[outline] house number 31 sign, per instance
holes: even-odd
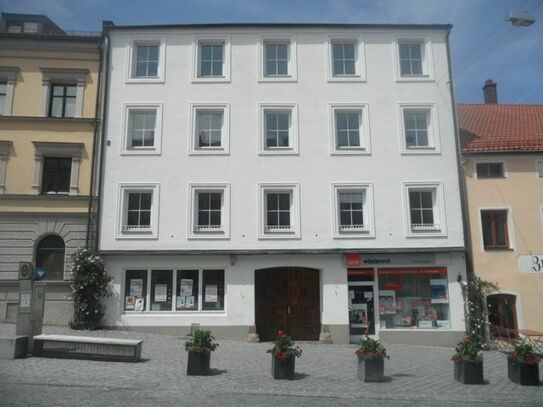
[[[533,255],[523,255],[519,256],[517,262],[519,270],[526,273],[539,273],[543,274],[543,254],[535,254]]]

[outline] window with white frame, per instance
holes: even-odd
[[[364,42],[362,37],[354,36],[345,36],[341,35],[332,35],[328,37],[327,47],[328,69],[328,81],[360,81],[365,80],[364,55]]]
[[[135,43],[134,50],[133,75],[134,78],[157,78],[158,76],[159,63],[160,47],[160,43]]]
[[[4,115],[6,100],[7,92],[7,83],[5,82],[0,82],[0,116],[3,115]]]
[[[52,84],[50,92],[49,113],[49,117],[74,117],[75,113],[77,90],[76,83],[72,84]]]
[[[446,231],[443,203],[443,188],[441,183],[413,183],[411,184],[404,184],[406,195],[407,231],[408,236],[421,235],[445,235]]]
[[[192,113],[191,130],[190,153],[206,155],[213,154],[228,154],[229,150],[229,104],[191,104]]]
[[[402,151],[405,153],[435,153],[439,151],[439,143],[437,131],[437,118],[436,107],[433,105],[400,105],[401,117],[402,143]]]
[[[331,150],[332,154],[370,154],[369,143],[369,128],[368,111],[367,106],[363,105],[343,104],[333,104],[331,107],[331,127],[332,131],[331,138]]]
[[[261,194],[261,206],[262,210],[261,231],[261,237],[299,237],[299,205],[298,186],[294,184],[288,185],[272,185],[260,184]]]
[[[130,269],[125,271],[124,286],[124,312],[144,312],[153,311],[170,312],[174,311],[181,312],[218,311],[222,313],[225,309],[225,269],[198,269]]]
[[[198,54],[198,77],[223,77],[224,51],[224,43],[220,42],[200,42],[198,46],[199,49]]]
[[[285,105],[283,106],[266,106],[261,108],[262,134],[260,144],[260,152],[264,154],[290,154],[297,153],[298,147],[298,143],[296,127],[297,116],[295,107],[291,105]]]
[[[543,160],[539,160],[541,161],[537,161],[537,173],[539,178],[543,178]]]
[[[42,95],[43,99],[42,108],[42,112],[43,116],[54,117],[73,117],[78,118],[83,116],[83,110],[84,92],[89,74],[87,69],[46,68],[40,68],[42,75]]]
[[[229,237],[229,184],[209,184],[189,184],[189,191],[191,199],[191,203],[189,208],[190,226],[189,238],[216,238],[223,239]]]
[[[264,75],[269,77],[272,76],[289,76],[289,42],[271,41],[264,41]]]
[[[160,153],[162,117],[162,106],[159,104],[131,104],[125,106],[124,118],[125,124],[124,139],[121,148],[121,153],[126,154],[156,154]]]
[[[12,105],[14,89],[16,82],[18,71],[18,67],[4,67],[0,66],[0,116],[6,116],[11,115],[12,111]]]
[[[433,79],[433,72],[431,50],[431,44],[430,40],[423,38],[404,37],[404,38],[396,38],[397,80],[429,80]]]
[[[371,194],[371,184],[346,183],[348,184],[332,184],[334,208],[335,231],[334,238],[364,237],[369,237],[373,236],[373,228]]]
[[[126,184],[120,186],[119,217],[119,231],[117,235],[118,238],[156,238],[158,218],[158,184]]]

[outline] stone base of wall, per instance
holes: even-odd
[[[454,347],[466,334],[462,331],[422,331],[414,330],[410,331],[402,330],[387,330],[385,331],[380,331],[379,336],[380,341],[384,343],[398,344],[421,345],[435,346]]]

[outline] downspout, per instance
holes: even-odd
[[[457,170],[459,181],[459,188],[461,203],[461,209],[463,229],[464,236],[466,273],[467,279],[474,276],[472,257],[472,250],[470,230],[470,223],[467,196],[467,189],[464,174],[462,156],[462,147],[457,118],[456,109],[456,104],[454,94],[454,89],[450,51],[450,45],[449,41],[450,33],[449,29],[446,36],[446,45],[448,65],[449,83],[449,87],[451,98],[456,145]],[[468,295],[467,290],[467,282],[462,280],[460,275],[458,281],[461,287],[464,303],[464,314],[466,326],[466,332],[469,325]]]
[[[91,228],[93,224],[92,214],[93,212],[93,203],[96,198],[94,185],[95,179],[95,168],[97,160],[96,154],[98,146],[97,147],[99,133],[100,119],[99,110],[101,105],[100,101],[102,92],[101,90],[102,70],[102,65],[103,61],[101,48],[103,43],[102,39],[98,45],[98,50],[100,57],[100,68],[98,73],[97,90],[97,95],[95,105],[95,119],[94,126],[93,143],[91,167],[91,176],[89,190],[88,215],[86,238],[86,248],[89,249],[91,241]]]
[[[103,189],[104,185],[103,178],[105,162],[104,157],[105,151],[105,147],[107,143],[106,138],[107,109],[109,89],[109,71],[110,47],[109,28],[114,24],[111,22],[103,22],[103,34],[104,38],[102,50],[103,56],[102,60],[104,73],[103,84],[101,115],[101,122],[100,159],[98,163],[99,167],[98,171],[98,196],[96,210],[96,218],[97,216],[95,239],[94,245],[95,245],[96,252],[99,252],[99,241],[102,218],[101,215],[101,201],[103,194]]]

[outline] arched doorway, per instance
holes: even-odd
[[[64,277],[65,243],[61,237],[57,235],[48,235],[40,240],[36,248],[36,272],[38,280],[62,280]]]
[[[320,296],[319,271],[315,269],[294,267],[281,267],[255,270],[255,322],[258,333],[262,341],[269,341],[274,339],[278,330],[283,330],[295,340],[318,340],[320,332]]]
[[[494,326],[510,329],[518,329],[516,309],[516,296],[512,294],[505,294],[502,293],[498,294],[493,294],[488,296],[487,299],[489,323]]]

